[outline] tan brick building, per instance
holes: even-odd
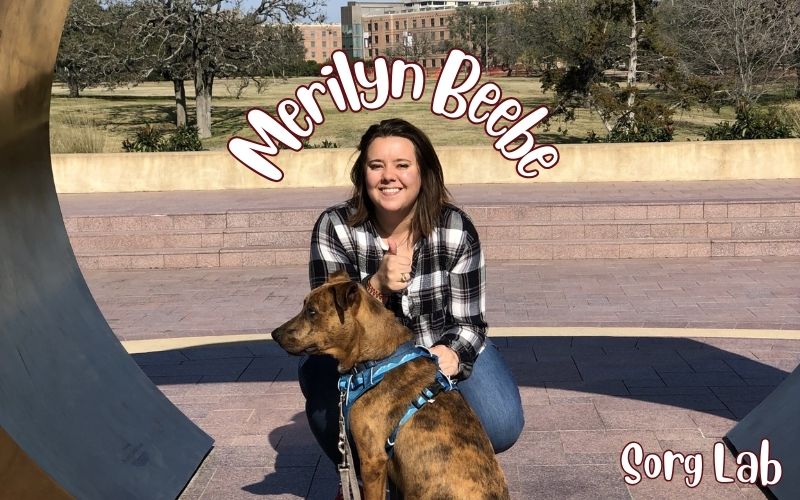
[[[327,61],[334,50],[343,49],[351,59],[370,60],[380,56],[398,56],[418,62],[426,68],[440,69],[446,57],[450,38],[449,26],[457,7],[470,5],[483,7],[507,5],[511,0],[417,0],[409,3],[349,1],[341,10],[342,24],[306,24],[298,26],[303,34],[306,59],[322,63]]]
[[[363,50],[365,59],[388,55],[401,56],[408,59],[417,61],[427,68],[440,68],[446,56],[447,48],[446,42],[450,39],[449,25],[451,19],[455,14],[455,9],[431,9],[431,10],[391,13],[363,17],[364,28],[363,37]]]
[[[341,26],[338,24],[302,24],[297,26],[302,33],[306,60],[313,60],[319,63],[323,63],[327,61],[334,50],[342,48],[342,43]]]

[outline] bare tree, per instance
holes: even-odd
[[[78,97],[81,91],[87,87],[104,84],[110,85],[118,81],[125,68],[124,46],[120,42],[119,34],[126,26],[125,20],[128,14],[124,4],[110,0],[74,0],[70,6],[67,16],[59,48],[55,69],[55,77],[68,85],[69,97]]]
[[[301,18],[318,19],[317,11],[324,3],[320,0],[262,0],[250,10],[244,12],[241,0],[136,0],[135,4],[143,14],[143,33],[149,28],[151,35],[142,43],[149,47],[156,47],[162,66],[168,68],[175,85],[177,102],[180,108],[179,92],[184,78],[193,78],[198,132],[201,138],[211,137],[211,115],[214,78],[228,76],[237,77],[254,75],[270,64],[270,59],[287,53],[276,40],[294,40],[295,44],[299,38],[276,38],[274,25]]]
[[[481,60],[483,66],[487,67],[487,62],[497,44],[497,24],[500,18],[498,9],[489,7],[478,7],[467,6],[458,8],[450,23],[450,46],[470,52]]]
[[[720,83],[725,99],[740,108],[746,109],[758,101],[772,84],[795,71],[800,62],[796,56],[800,46],[800,0],[675,0],[662,6],[662,16],[665,20],[665,36],[671,36],[674,44],[680,48],[680,57],[695,74],[709,76]]]

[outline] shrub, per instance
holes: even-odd
[[[329,140],[325,139],[320,143],[312,143],[307,140],[302,140],[302,147],[305,149],[318,149],[339,148],[338,144]],[[281,143],[279,143],[279,149],[286,146]]]
[[[147,124],[136,131],[133,140],[125,139],[122,143],[122,147],[125,152],[159,152],[182,151],[199,151],[203,149],[202,144],[199,138],[197,128],[193,126],[185,126],[179,127],[166,138],[164,131]]]
[[[162,151],[199,151],[203,150],[202,142],[199,137],[197,128],[194,126],[184,126],[178,127],[167,140],[162,142]]]
[[[777,108],[767,108],[761,109],[750,108],[737,110],[735,122],[731,123],[727,121],[721,122],[706,129],[703,135],[706,141],[721,140],[779,139],[795,137],[797,133],[796,126],[792,118],[785,110]]]
[[[598,137],[592,130],[587,137],[587,142],[604,142],[615,143],[638,142],[668,142],[672,141],[674,131],[671,110],[660,104],[647,101],[641,102],[634,107],[633,119],[630,114],[623,114],[617,121],[614,127],[605,138]]]
[[[122,147],[125,152],[156,152],[161,151],[161,145],[163,137],[163,131],[155,128],[148,124],[136,130],[133,140],[124,139],[122,143]]]

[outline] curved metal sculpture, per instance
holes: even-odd
[[[49,151],[49,106],[54,62],[69,0],[4,0],[0,1],[0,213],[0,481],[0,498],[98,498],[176,498],[211,447],[212,440],[167,400],[126,353],[101,314],[79,270],[66,233],[55,191]]]

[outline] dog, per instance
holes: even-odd
[[[398,431],[391,458],[385,447],[387,440],[413,399],[435,380],[438,367],[429,359],[417,358],[388,372],[382,381],[353,403],[350,412],[350,428],[360,461],[361,476],[366,500],[384,500],[388,476],[406,499],[509,499],[508,487],[489,440],[478,418],[457,390],[437,394],[434,402],[426,404]],[[346,373],[359,363],[387,358],[400,346],[413,338],[413,333],[399,322],[389,310],[343,271],[338,271],[306,297],[301,312],[272,332],[273,339],[290,354],[327,354],[337,359],[339,373]]]

